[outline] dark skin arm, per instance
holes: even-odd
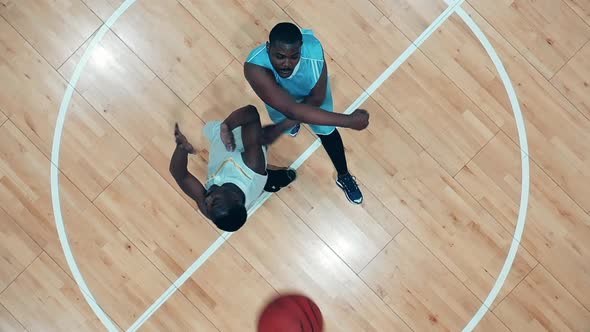
[[[262,134],[262,129],[259,114],[255,106],[248,105],[233,112],[225,119],[221,126],[221,134],[223,143],[232,150],[235,148],[235,144],[232,130],[240,126],[244,148],[242,155],[245,164],[254,171],[259,174],[266,174],[266,164],[260,139]]]
[[[297,103],[291,95],[290,95],[277,84],[274,77],[270,71],[260,66],[248,63],[244,64],[244,74],[256,94],[267,104],[284,114],[288,118],[300,122],[311,124],[345,127],[357,129],[363,129],[367,125],[356,123],[352,117],[345,114],[324,111],[318,107],[304,103]]]
[[[317,107],[321,106],[325,100],[327,88],[327,63],[324,62],[324,65],[319,79],[315,86],[311,91],[309,95],[304,99],[302,103],[312,106]],[[281,133],[291,128],[300,123],[300,121],[295,120],[287,118],[281,122],[276,125],[276,130]]]
[[[222,125],[225,124],[230,131],[238,127],[246,125],[250,123],[259,121],[259,115],[255,106],[251,105],[247,105],[238,109],[234,111],[223,121]]]
[[[187,168],[188,162],[188,153],[194,153],[194,149],[183,134],[180,131],[177,123],[175,126],[175,136],[177,145],[171,158],[169,170],[176,182],[186,195],[188,196],[196,202],[199,209],[207,218],[210,218],[207,212],[205,201],[206,190],[200,181],[189,172]]]
[[[327,63],[325,62],[319,79],[315,86],[311,91],[309,95],[304,99],[302,103],[315,107],[318,107],[322,105],[326,97],[327,85]],[[264,143],[271,144],[280,136],[280,134],[300,123],[299,121],[288,118],[275,125],[269,125],[264,128]]]

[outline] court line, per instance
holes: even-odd
[[[467,13],[460,6],[456,12],[478,39],[486,51],[493,62],[504,85],[510,101],[517,127],[518,132],[521,156],[521,196],[518,217],[510,248],[503,266],[490,292],[479,309],[465,327],[462,331],[472,331],[485,315],[493,303],[502,288],[511,269],[524,231],[530,191],[530,170],[528,145],[524,119],[516,93],[508,74],[500,58],[489,40],[479,27]]]
[[[493,303],[504,283],[514,261],[520,240],[524,230],[529,193],[529,178],[528,147],[523,117],[515,92],[508,75],[502,63],[490,42],[475,23],[460,6],[465,0],[456,0],[405,50],[387,70],[378,77],[344,113],[348,114],[360,106],[394,72],[425,42],[427,38],[455,12],[462,18],[479,40],[494,63],[504,84],[510,99],[517,124],[522,156],[522,167],[521,200],[517,225],[510,249],[503,267],[497,280],[485,301],[464,330],[470,331],[478,324]],[[75,261],[66,233],[62,215],[59,194],[59,155],[64,124],[69,105],[77,82],[94,49],[109,29],[122,14],[133,4],[136,0],[126,0],[101,27],[83,54],[72,75],[61,103],[54,133],[51,161],[51,185],[52,201],[56,226],[61,244],[69,267],[86,301],[106,328],[110,331],[118,331],[117,327],[97,304],[84,279]],[[138,329],[187,279],[233,234],[225,232],[203,253],[139,319],[130,327],[129,332]],[[317,140],[290,166],[296,169],[318,149],[321,143]],[[265,193],[248,212],[249,217],[270,197],[271,193]]]
[[[97,45],[109,29],[114,23],[136,0],[125,0],[100,28],[91,41],[88,47],[83,54],[81,60],[76,66],[67,85],[60,107],[57,118],[54,133],[50,166],[51,170],[50,180],[51,194],[55,223],[59,238],[66,260],[74,279],[86,301],[96,315],[107,329],[111,332],[119,331],[119,329],[97,303],[86,283],[78,267],[71,249],[65,228],[61,208],[59,188],[59,158],[63,129],[67,113],[75,87],[80,78],[82,72]]]
[[[344,114],[350,114],[369,98],[384,82],[388,78],[432,35],[432,33],[442,25],[465,0],[455,0],[452,4],[447,7],[426,30],[394,61],[362,94],[345,110]],[[160,296],[136,321],[126,332],[134,332],[146,321],[173,295],[175,291],[183,285],[190,276],[200,268],[233,233],[225,232]],[[300,167],[321,145],[320,139],[316,139],[312,145],[296,160],[292,163],[291,168],[296,169]],[[248,218],[273,194],[265,192],[257,201],[257,202],[248,212]]]

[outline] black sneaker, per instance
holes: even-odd
[[[356,178],[348,173],[346,175],[338,176],[336,183],[345,193],[348,200],[353,203],[357,204],[361,204],[363,200],[363,196],[356,182]]]
[[[278,170],[273,170],[267,169],[268,178],[264,190],[268,192],[278,192],[282,188],[287,186],[293,182],[296,178],[296,171],[292,169]]]
[[[296,137],[298,134],[300,130],[300,124],[295,125],[291,130],[290,129],[289,135],[293,137]]]

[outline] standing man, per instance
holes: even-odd
[[[278,23],[271,31],[268,42],[252,50],[245,63],[244,68],[244,75],[254,91],[265,104],[270,117],[274,124],[264,128],[263,143],[269,144],[276,140],[282,133],[287,132],[292,136],[296,136],[300,128],[300,123],[309,124],[313,132],[318,135],[338,174],[336,183],[344,192],[350,202],[361,205],[363,197],[354,177],[350,174],[347,165],[342,139],[336,127],[342,127],[362,130],[368,126],[369,114],[364,110],[358,109],[349,115],[333,112],[333,99],[322,45],[311,30],[301,30],[291,22]]]

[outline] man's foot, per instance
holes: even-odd
[[[291,130],[290,129],[289,135],[293,137],[297,136],[300,130],[300,124],[295,125]]]
[[[278,170],[273,170],[267,169],[268,176],[266,184],[264,190],[268,192],[276,192],[292,183],[296,178],[296,171],[292,169]]]
[[[356,178],[348,173],[340,176],[339,175],[335,183],[345,192],[347,199],[351,202],[355,204],[361,204],[363,200],[363,196],[356,182]]]

